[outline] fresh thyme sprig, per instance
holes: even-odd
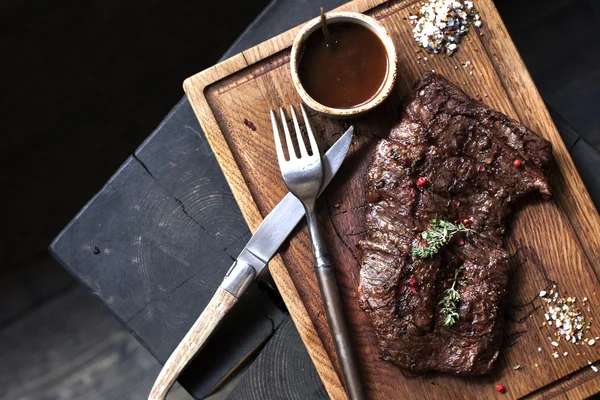
[[[445,297],[439,302],[442,306],[440,313],[445,316],[444,325],[450,327],[454,325],[459,318],[459,315],[457,311],[460,300],[460,294],[455,288],[457,281],[458,275],[461,269],[457,269],[453,279],[452,286],[445,291]]]
[[[450,222],[434,219],[430,228],[422,233],[422,238],[427,242],[427,246],[416,246],[412,248],[412,255],[423,258],[430,258],[439,252],[439,250],[449,242],[453,235],[460,232],[471,233],[475,231],[466,227],[463,223],[455,224]]]

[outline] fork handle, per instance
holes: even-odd
[[[354,349],[348,327],[346,323],[333,267],[326,250],[318,225],[314,211],[307,209],[307,217],[315,261],[315,269],[331,332],[338,357],[341,365],[346,391],[350,400],[362,400],[366,398],[362,384]]]

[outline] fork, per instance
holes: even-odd
[[[323,166],[318,146],[303,105],[299,104],[301,110],[311,149],[310,156],[303,139],[299,124],[293,107],[290,108],[300,156],[298,157],[294,148],[283,110],[280,106],[280,112],[289,160],[285,160],[283,148],[278,129],[277,119],[272,109],[270,112],[277,156],[284,182],[291,193],[299,199],[305,209],[315,263],[315,269],[331,332],[342,370],[346,390],[350,400],[365,399],[357,363],[344,316],[333,267],[328,255],[318,224],[315,208],[316,199],[320,189],[323,176]]]

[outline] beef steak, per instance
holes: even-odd
[[[484,374],[489,372],[498,356],[503,336],[503,304],[511,271],[508,254],[503,247],[502,240],[511,203],[518,197],[536,191],[547,197],[551,192],[546,178],[551,162],[551,144],[517,122],[469,97],[442,76],[428,71],[416,84],[406,103],[400,120],[374,150],[366,181],[367,210],[366,215],[367,238],[361,244],[363,255],[359,288],[362,307],[368,314],[375,329],[382,358],[413,372],[433,370],[464,374]],[[413,257],[411,250],[434,219],[451,221],[467,219],[477,233],[458,238],[432,258]],[[445,326],[439,303],[459,267],[459,320],[453,326]],[[425,178],[425,185],[417,185],[418,178]]]

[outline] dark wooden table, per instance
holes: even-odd
[[[51,252],[65,267],[96,295],[127,328],[161,363],[165,361],[208,302],[229,266],[251,236],[185,96],[159,126],[60,234],[51,245]],[[181,377],[180,382],[196,398],[204,397],[220,385],[235,369],[249,359],[252,363],[230,396],[235,399],[321,399],[327,396],[270,278],[267,273],[253,285],[227,318],[203,351]],[[317,15],[319,5],[328,10],[346,2],[342,0],[299,2],[292,0],[279,0],[272,2],[225,54],[226,58],[267,39]],[[558,114],[554,114],[555,121],[596,204],[600,205],[599,153],[573,130]]]

